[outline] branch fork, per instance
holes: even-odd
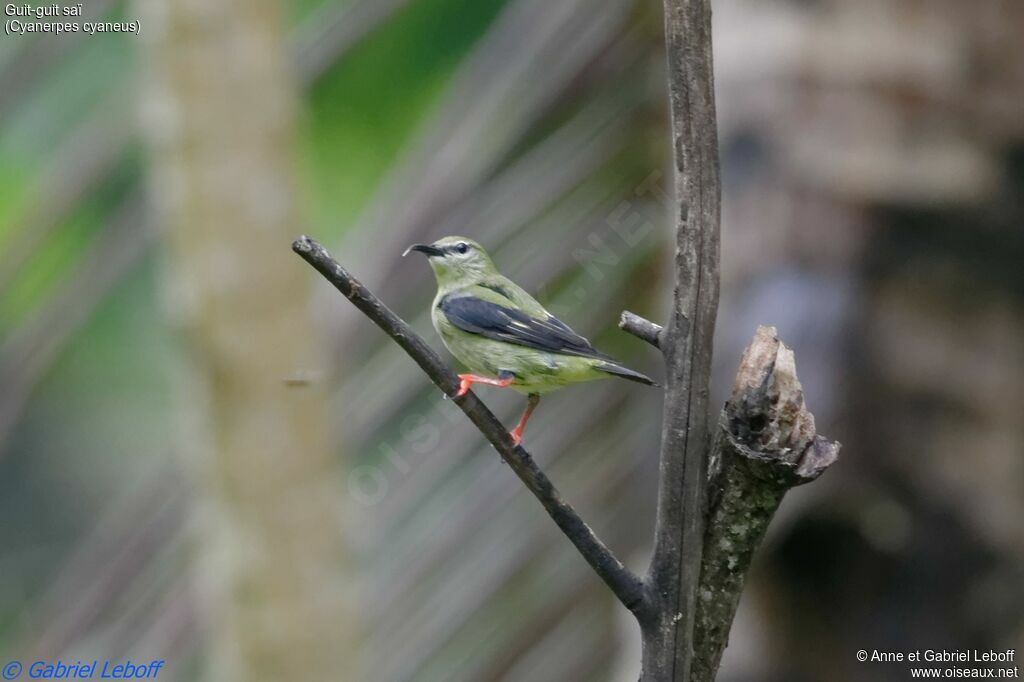
[[[690,680],[709,682],[713,679],[723,652],[750,560],[787,489],[812,481],[837,459],[839,446],[816,434],[814,419],[805,406],[791,351],[779,342],[774,328],[760,327],[743,357],[732,394],[719,419],[710,460],[703,554],[699,566],[699,594],[691,614],[694,633]],[[472,391],[459,395],[460,380],[427,343],[344,268],[316,241],[303,235],[291,247],[399,345],[449,398],[464,412],[538,500],[573,545],[624,606],[636,616],[644,632],[680,627],[687,614],[664,598],[668,591],[653,571],[643,580],[625,567],[589,527],[522,446],[514,444],[506,428]],[[660,349],[666,334],[663,327],[627,311],[623,313],[619,327]],[[679,519],[658,519],[661,524],[678,527]]]
[[[791,351],[780,343],[773,328],[760,327],[743,357],[733,393],[717,421],[712,419],[709,401],[712,345],[718,304],[720,196],[718,144],[712,71],[710,0],[665,0],[665,22],[673,138],[676,229],[673,306],[663,327],[626,311],[619,326],[662,351],[666,372],[657,515],[651,564],[642,579],[625,567],[570,506],[524,448],[515,445],[502,424],[472,392],[458,397],[459,380],[429,346],[311,238],[301,236],[292,247],[415,360],[428,377],[463,410],[538,500],[573,545],[640,624],[642,643],[641,682],[712,682],[720,663],[751,559],[787,489],[817,478],[837,458],[839,446],[817,435],[812,414],[806,410]]]

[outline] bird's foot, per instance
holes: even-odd
[[[514,378],[510,376],[502,379],[494,379],[472,374],[459,374],[460,384],[460,388],[455,397],[462,397],[468,392],[473,384],[478,383],[501,387],[508,387],[512,382]]]
[[[533,412],[539,402],[540,398],[539,394],[529,394],[527,407],[515,428],[510,433],[513,445],[517,446],[521,443],[525,426]]]

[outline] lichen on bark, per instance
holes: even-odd
[[[693,682],[712,682],[718,669],[751,560],[787,490],[815,479],[837,459],[840,445],[817,435],[813,415],[806,409],[792,351],[779,341],[775,328],[759,327],[741,362],[731,398],[722,412],[711,459],[706,534],[694,628]]]

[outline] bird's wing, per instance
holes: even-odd
[[[486,301],[518,310],[535,319],[544,319],[550,315],[543,306],[513,281],[497,274],[457,292],[462,295],[471,295]]]
[[[534,317],[520,310],[473,295],[448,295],[439,302],[438,307],[451,324],[465,332],[540,350],[577,356],[606,360],[611,359],[592,348],[591,343],[552,315]]]

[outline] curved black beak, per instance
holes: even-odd
[[[429,257],[439,256],[443,255],[442,249],[426,244],[413,244],[403,253],[403,257],[413,251],[417,251],[423,253]]]

